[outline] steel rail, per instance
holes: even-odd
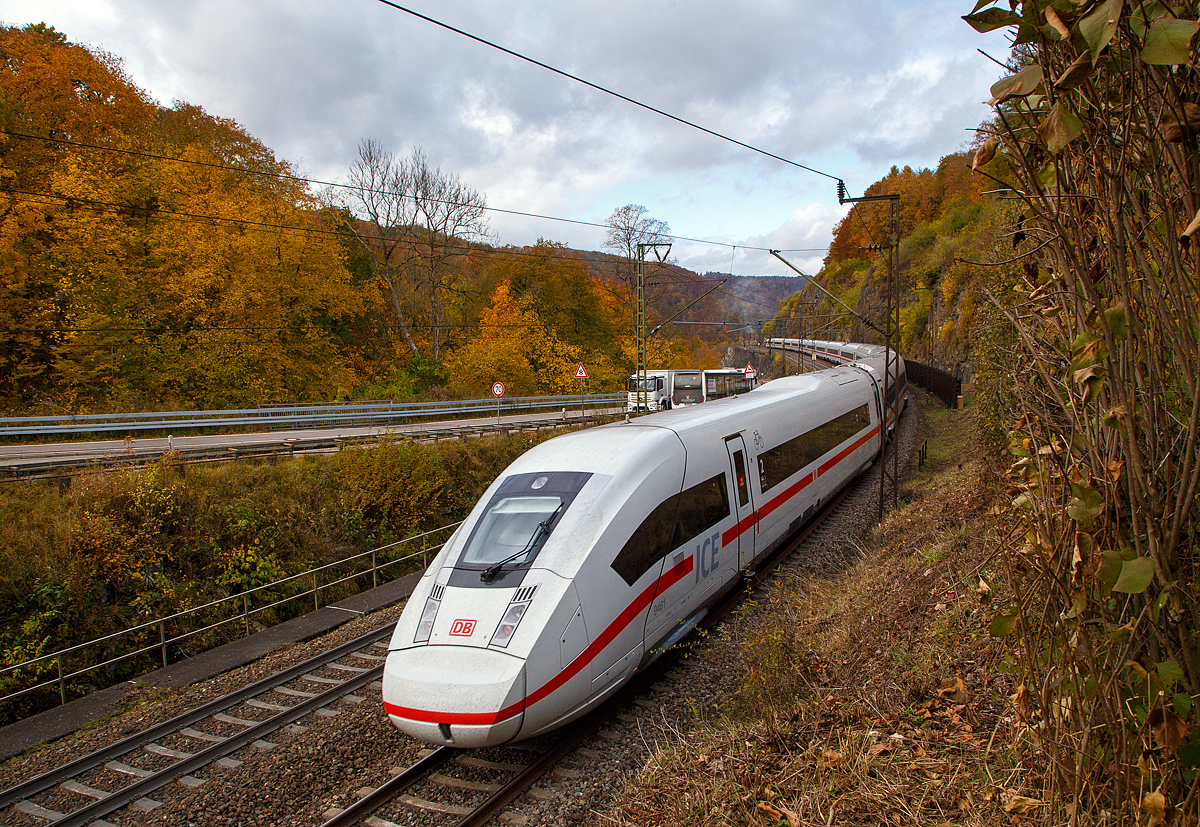
[[[609,706],[615,698],[621,697],[621,704],[627,701],[626,693],[622,692],[584,719],[584,723],[568,734],[473,811],[456,823],[454,827],[483,827],[495,813],[512,801],[561,760],[593,731],[601,719],[616,711]]]
[[[388,803],[405,790],[419,781],[429,772],[450,760],[458,750],[448,746],[442,746],[437,748],[406,769],[323,823],[322,827],[349,827],[358,823],[380,807]]]
[[[339,697],[381,677],[385,666],[380,665],[326,691],[237,734],[165,769],[53,822],[58,827],[82,827],[152,792],[180,776],[185,775],[249,744],[277,729],[325,706]]]
[[[327,663],[337,660],[374,642],[388,637],[395,626],[391,623],[291,667],[119,741],[111,745],[21,783],[0,793],[0,809],[55,786],[65,780],[79,775],[130,751],[209,717],[239,703],[299,677]],[[328,691],[345,690],[343,684]],[[173,766],[163,771],[170,772]]]

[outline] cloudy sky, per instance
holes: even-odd
[[[45,21],[71,38],[119,56],[133,80],[164,104],[181,99],[238,122],[309,177],[343,181],[361,139],[370,136],[403,155],[419,144],[432,164],[457,174],[496,207],[597,223],[624,204],[642,204],[681,236],[735,246],[678,241],[672,255],[686,267],[743,274],[790,274],[757,246],[798,250],[788,257],[808,272],[817,270],[840,214],[834,181],[711,137],[371,0],[0,0],[0,20],[11,26]],[[1003,34],[979,36],[959,18],[974,5],[968,0],[484,0],[400,0],[402,5],[708,128],[844,180],[856,196],[893,166],[928,167],[962,146],[988,111],[981,103],[1000,69],[975,49],[1005,57]],[[489,222],[497,243],[528,244],[541,237],[598,250],[605,239],[601,229],[494,213]]]

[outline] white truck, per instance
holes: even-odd
[[[643,411],[652,412],[670,409],[673,389],[673,379],[676,371],[670,370],[647,371],[644,388],[639,386],[639,378],[636,374],[628,378],[627,385],[628,395],[627,412]]]

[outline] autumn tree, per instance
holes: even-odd
[[[615,210],[604,222],[608,229],[604,248],[612,251],[617,258],[613,261],[611,281],[608,288],[626,304],[632,327],[636,327],[636,278],[638,263],[638,245],[669,242],[670,228],[667,222],[648,217],[648,208],[640,205],[630,204]]]
[[[484,195],[464,184],[457,175],[430,166],[422,150],[415,147],[410,157],[399,159],[369,137],[359,145],[359,158],[352,167],[349,178],[356,218],[347,225],[370,256],[374,271],[387,292],[397,324],[414,357],[424,355],[411,330],[415,295],[424,292],[425,306],[422,312],[429,324],[428,357],[440,362],[446,318],[446,293],[455,290],[453,261],[467,253],[469,241],[487,236]]]
[[[68,410],[93,406],[230,405],[325,396],[328,388],[356,384],[335,330],[362,305],[349,280],[340,243],[317,203],[290,167],[236,124],[182,103],[168,109],[156,106],[125,77],[116,59],[68,42],[61,34],[42,26],[1,30],[0,115],[8,132],[0,146],[0,386],[14,397],[42,392]]]

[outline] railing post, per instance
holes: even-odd
[[[243,593],[243,612],[245,635],[249,636],[248,613],[248,597]]]
[[[319,609],[319,599],[318,574],[314,569],[313,576],[314,588],[313,592],[314,596],[314,610]]]
[[[168,666],[168,659],[165,630],[165,619],[160,621],[160,638],[162,659],[162,663],[164,668]]]
[[[372,549],[371,553],[372,565],[372,570],[373,588],[377,588],[377,573],[376,554],[376,550]]]
[[[63,660],[63,655],[60,653],[56,659],[57,663],[58,679],[58,684],[60,692],[60,703],[65,704],[65,689],[63,675],[64,675]]]
[[[422,535],[422,564],[423,568],[427,568],[428,564],[426,558],[426,551],[427,537]]]

